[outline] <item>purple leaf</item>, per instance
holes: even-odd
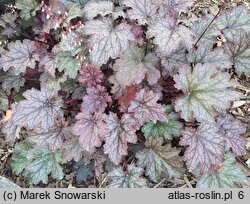
[[[96,147],[102,146],[101,145],[102,139],[104,135],[105,135],[107,131],[107,127],[105,122],[104,121],[106,117],[106,115],[102,113],[98,112],[93,113],[95,114],[90,114],[88,111],[84,110],[83,111],[79,113],[76,117],[76,122],[73,128],[73,133],[78,136],[79,136],[79,142],[83,149],[83,150],[87,151],[91,151]]]
[[[99,110],[101,112],[103,112],[107,106],[107,102],[111,102],[111,98],[106,90],[106,88],[100,85],[95,86],[97,87],[91,87],[87,88],[87,96],[86,94],[83,98],[82,109],[88,110],[91,114],[92,113]]]
[[[152,85],[157,83],[157,82],[160,77],[160,72],[157,68],[159,65],[159,60],[154,54],[150,53],[145,56],[144,55],[144,50],[132,44],[128,50],[122,55],[121,56],[119,60],[118,58],[112,68],[116,71],[115,76],[117,81],[123,86],[128,86],[141,83],[144,78],[146,77],[148,82]]]
[[[44,69],[44,71],[48,73],[52,76],[55,77],[56,68],[58,68],[58,60],[55,55],[54,55],[50,53],[46,55],[47,56],[42,57],[39,63],[39,68],[42,69],[40,68]]]
[[[128,142],[131,143],[136,143],[137,139],[137,135],[135,133],[137,129],[136,126],[137,125],[136,120],[132,119],[130,115],[126,114],[125,113],[122,117],[120,121],[117,116],[117,115],[111,112],[107,118],[108,133],[105,137],[104,153],[108,154],[111,161],[116,165],[120,163],[123,156],[127,155],[128,146]]]
[[[5,140],[8,144],[12,146],[13,144],[14,146],[15,140],[19,138],[20,129],[22,129],[18,126],[13,124],[11,120],[10,120],[8,121],[4,124],[2,129],[1,130],[3,134],[4,132],[5,136]]]
[[[134,112],[134,116],[138,121],[140,125],[142,125],[147,122],[151,121],[155,123],[159,120],[160,121],[167,121],[167,117],[166,116],[164,107],[163,107],[158,103],[157,102],[159,99],[159,94],[157,94],[152,91],[145,91],[145,89],[143,89],[138,92],[135,100],[131,102],[131,104],[128,109],[130,112]]]
[[[135,20],[138,20],[138,23],[141,25],[148,23],[148,22],[152,17],[156,15],[158,7],[154,2],[154,0],[123,0],[122,3],[126,5],[128,7],[133,8],[127,11],[128,18]]]
[[[217,117],[216,120],[219,125],[219,128],[220,132],[224,137],[226,142],[226,146],[225,147],[228,152],[231,148],[235,155],[242,155],[246,154],[246,146],[247,142],[245,137],[242,135],[246,133],[246,131],[247,125],[241,122],[240,120],[236,119],[231,115],[229,114],[225,114],[227,115]]]
[[[61,148],[63,143],[64,139],[72,135],[71,129],[68,127],[67,127],[65,122],[63,121],[58,121],[55,127],[50,128],[50,130],[45,132],[37,130],[34,134],[32,134],[28,137],[28,141],[34,144],[39,147],[49,147],[47,148],[51,151],[55,151]]]
[[[146,34],[147,38],[154,38],[153,42],[158,48],[158,52],[159,52],[163,55],[168,55],[180,47],[181,44],[185,45],[185,47],[189,48],[192,46],[193,38],[193,32],[188,28],[184,26],[177,26],[176,23],[173,18],[167,17],[169,18],[165,18],[161,17],[162,18],[156,19],[149,25],[148,30]]]
[[[212,123],[212,124],[201,124],[197,130],[183,130],[181,134],[183,137],[181,138],[180,145],[187,147],[185,151],[185,155],[184,156],[186,160],[186,164],[188,168],[192,171],[199,167],[202,173],[205,173],[214,168],[214,166],[218,166],[222,164],[223,160],[224,152],[224,147],[225,145],[223,136],[219,132],[217,125]]]
[[[16,75],[18,73],[22,73],[26,72],[26,68],[28,67],[34,69],[37,61],[39,60],[39,58],[38,54],[34,53],[35,48],[35,44],[34,41],[31,41],[26,39],[22,41],[18,40],[14,42],[10,42],[8,45],[8,51],[6,51],[2,54],[1,58],[0,63],[3,68],[4,72],[5,71],[9,70],[11,67],[16,71]]]
[[[186,50],[185,48],[181,46],[174,51],[169,54],[165,54],[157,53],[160,58],[161,58],[161,62],[165,69],[168,74],[172,75],[176,73],[179,68],[188,63],[186,55]]]
[[[62,117],[62,111],[60,110],[61,106],[61,100],[57,96],[57,92],[53,91],[42,88],[41,91],[32,88],[31,90],[27,90],[23,95],[26,99],[19,102],[15,109],[13,113],[12,120],[13,124],[31,129],[37,128],[41,128],[45,131],[49,131],[50,127],[54,124],[57,119]]]
[[[98,69],[91,64],[86,63],[84,67],[80,70],[79,81],[81,83],[87,86],[87,87],[91,87],[95,86],[100,83],[102,82],[104,76],[101,70],[99,69]]]
[[[170,15],[171,10],[170,9],[174,10],[177,14],[181,12],[185,12],[189,9],[188,8],[192,6],[194,2],[194,0],[163,0],[163,5],[167,11],[168,14]]]
[[[126,50],[129,46],[129,41],[135,41],[134,35],[131,31],[131,26],[126,23],[122,23],[118,25],[115,29],[112,25],[112,20],[104,18],[100,20],[92,20],[87,22],[84,28],[84,32],[86,35],[90,35],[89,44],[93,48],[90,54],[90,58],[94,65],[98,67],[102,66],[104,64],[111,58],[115,59],[115,58],[119,57],[120,53]]]
[[[67,161],[71,161],[73,159],[77,162],[82,158],[83,154],[83,150],[80,144],[79,143],[79,138],[74,137],[70,137],[66,139],[62,145],[62,150],[63,148],[62,154],[62,158]]]

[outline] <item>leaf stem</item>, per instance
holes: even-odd
[[[63,110],[65,110],[71,112],[71,111],[74,112],[79,112],[81,110],[72,109],[61,107],[59,107]]]
[[[34,39],[27,34],[23,32],[22,31],[17,29],[9,24],[1,17],[0,16],[0,20],[7,24],[8,24],[8,26],[17,32],[18,32],[24,37],[31,40],[41,43],[48,45],[51,45],[49,43],[35,39]]]
[[[219,15],[224,8],[224,3],[220,8],[216,15],[214,17],[211,21],[207,26],[198,39],[194,45],[194,47],[196,47],[198,43],[202,38],[204,36],[208,29]]]

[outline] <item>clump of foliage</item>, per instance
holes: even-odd
[[[14,146],[11,166],[14,174],[26,176],[31,184],[48,183],[48,176],[60,180],[65,177],[65,165],[71,162],[77,170],[76,180],[80,183],[95,176],[101,185],[104,174],[108,187],[147,187],[149,183],[158,183],[164,178],[171,180],[182,178],[189,170],[195,177],[197,182],[196,187],[235,187],[243,185],[247,179],[246,175],[240,165],[236,162],[235,157],[246,154],[246,125],[228,112],[233,102],[238,100],[244,95],[236,89],[238,83],[228,71],[233,69],[238,76],[250,74],[250,12],[243,4],[227,10],[221,8],[216,16],[208,15],[187,25],[179,20],[180,15],[186,12],[193,4],[193,0],[123,0],[119,1],[97,0],[17,0],[11,4],[6,4],[0,17],[0,72],[1,77],[0,96],[1,131],[5,136],[6,145]]]

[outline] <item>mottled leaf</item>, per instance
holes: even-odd
[[[61,84],[61,90],[67,92],[73,93],[73,89],[74,91],[78,86],[78,85],[75,79],[67,78],[67,80]]]
[[[83,15],[83,10],[76,4],[72,4],[69,6],[68,13],[66,20],[68,23],[73,19],[78,17],[82,17]]]
[[[32,144],[25,142],[20,144],[15,145],[15,149],[14,153],[12,157],[12,169],[15,174],[20,175],[25,168],[26,167],[28,166],[30,157],[27,158],[27,152],[29,152],[33,148]]]
[[[39,6],[38,2],[35,0],[16,0],[16,4],[15,4],[17,8],[17,9],[21,10],[21,14],[20,12],[21,17],[25,19],[26,20],[30,19],[32,17],[30,16],[35,16],[35,13],[37,9],[38,11]]]
[[[17,75],[18,74],[22,72],[25,72],[27,67],[34,69],[37,61],[39,60],[39,56],[38,55],[34,53],[35,46],[34,41],[31,41],[26,39],[22,41],[18,40],[14,42],[10,42],[8,45],[8,51],[5,51],[2,55],[0,59],[0,63],[3,68],[4,72],[10,69],[12,66],[15,71]]]
[[[61,76],[63,77],[55,78],[49,74],[44,72],[44,73],[41,74],[39,80],[40,80],[40,84],[43,88],[44,87],[49,90],[57,91],[61,90],[61,83],[65,81],[66,81],[67,77],[64,75]]]
[[[138,159],[137,165],[143,168],[146,168],[146,174],[152,181],[157,182],[161,179],[163,175],[166,177],[170,178],[172,177],[177,178],[181,176],[182,172],[183,165],[181,157],[178,156],[180,152],[180,151],[174,148],[172,148],[170,144],[166,145],[163,145],[163,138],[161,137],[155,138],[151,137],[150,136],[145,143],[145,148],[141,151],[140,151],[136,154],[136,158]]]
[[[136,126],[136,122],[130,115],[126,114],[125,113],[122,117],[120,121],[117,116],[117,115],[111,112],[110,112],[108,117],[107,118],[108,134],[105,136],[104,153],[109,155],[110,160],[116,165],[118,165],[121,161],[122,157],[127,155],[128,147],[128,142],[131,143],[136,143],[137,139],[137,135],[135,133],[137,129]]]
[[[149,38],[154,38],[153,43],[158,46],[158,51],[164,55],[166,54],[166,55],[170,54],[177,49],[183,44],[187,47],[191,47],[193,40],[193,33],[190,29],[186,27],[181,25],[177,26],[173,18],[167,17],[169,18],[165,18],[155,19],[153,23],[149,25],[148,30],[146,34],[148,39]]]
[[[172,112],[171,111],[171,107],[169,112],[168,108],[169,110],[169,107],[166,107],[167,111],[166,112],[168,120],[166,122],[162,122],[158,121],[155,123],[150,122],[145,124],[142,128],[142,133],[143,131],[144,135],[146,138],[151,137],[158,137],[162,136],[166,139],[172,140],[173,136],[179,136],[180,134],[180,132],[183,126],[181,122],[178,121],[178,118],[176,114]]]
[[[142,125],[147,122],[151,121],[155,123],[159,120],[160,121],[166,121],[167,119],[166,115],[164,111],[164,107],[163,107],[158,103],[157,102],[159,99],[159,94],[157,94],[152,91],[147,91],[143,89],[138,92],[136,97],[134,101],[131,102],[131,104],[128,109],[130,112],[134,112],[135,117],[138,121],[140,125]]]
[[[181,46],[174,51],[169,54],[163,54],[159,53],[158,55],[161,59],[161,62],[167,72],[172,75],[173,74],[181,67],[186,64],[188,64],[187,58],[186,55],[187,53],[186,49]]]
[[[205,63],[204,65],[198,64],[192,69],[186,66],[179,70],[179,74],[174,76],[174,79],[176,83],[175,86],[177,89],[182,90],[184,95],[177,99],[175,106],[175,109],[181,113],[181,117],[187,121],[191,121],[195,118],[199,121],[214,121],[214,117],[231,106],[231,101],[236,100],[240,98],[242,94],[232,89],[237,86],[237,82],[229,79],[231,78],[230,74],[226,73],[219,72],[213,64]]]
[[[11,120],[11,119],[7,121],[3,126],[1,130],[5,135],[5,141],[10,145],[14,145],[15,140],[18,138],[19,138],[20,128],[21,130],[20,126],[15,125]]]
[[[237,31],[233,33],[232,38],[231,36],[225,46],[225,50],[233,59],[235,70],[239,75],[244,74],[250,74],[250,31],[249,34],[248,34],[241,30],[242,31]]]
[[[74,30],[72,31],[62,35],[62,37],[58,47],[60,51],[62,51],[63,52],[58,55],[62,55],[62,58],[65,55],[69,57],[72,56],[72,57],[82,53],[83,51],[84,53],[84,49],[82,46],[83,41],[85,40],[80,32],[81,31],[76,30],[75,32]],[[80,26],[79,30],[81,28]]]
[[[78,85],[73,91],[72,95],[72,99],[78,99],[78,100],[82,99],[84,95],[86,92],[86,90],[84,86]]]
[[[247,182],[247,178],[246,175],[242,169],[242,167],[237,163],[236,163],[235,159],[232,155],[228,154],[227,154],[225,158],[225,160],[222,167],[220,168],[215,172],[211,174],[206,174],[199,179],[196,186],[198,188],[235,188],[239,186],[239,184],[243,184]]]
[[[15,19],[16,20],[18,16],[18,14],[17,13],[7,12],[1,15],[0,23],[0,26],[4,27],[4,28],[8,26],[9,24],[12,27],[16,27]]]
[[[47,148],[51,151],[55,151],[61,148],[64,140],[65,138],[70,136],[72,134],[70,128],[65,126],[65,124],[61,123],[62,124],[57,124],[56,126],[51,128],[49,131],[45,132],[41,131],[37,131],[32,135],[29,136],[27,140],[32,143],[39,147],[49,147]]]
[[[229,55],[223,52],[225,51],[221,48],[216,47],[218,48],[213,49],[213,44],[208,41],[203,41],[203,43],[198,45],[198,48],[192,48],[187,56],[188,61],[192,63],[209,63],[213,64],[219,69],[227,69],[231,68],[233,64]]]
[[[101,83],[104,77],[104,75],[101,70],[95,67],[91,64],[86,64],[80,71],[80,73],[78,81],[83,84],[87,86],[87,87],[91,87],[96,86],[96,85]]]
[[[92,113],[96,111],[104,112],[105,108],[107,107],[107,103],[110,102],[111,102],[111,98],[108,93],[105,87],[100,85],[95,86],[97,87],[91,87],[87,88],[87,93],[83,98],[82,108]]]
[[[41,128],[45,131],[48,131],[51,126],[53,126],[54,123],[56,119],[62,117],[62,113],[60,109],[61,104],[61,100],[57,98],[56,93],[52,91],[42,88],[41,91],[40,91],[33,88],[31,89],[26,91],[23,95],[26,99],[19,102],[15,109],[13,113],[12,120],[13,124],[20,126],[23,126],[31,129],[36,128]]]
[[[101,144],[102,138],[106,133],[107,129],[106,124],[104,120],[106,116],[105,114],[98,112],[93,113],[95,114],[91,114],[85,110],[82,111],[84,112],[80,112],[76,117],[77,121],[74,126],[73,129],[73,133],[78,136],[80,137],[79,140],[80,145],[82,146],[83,150],[89,151],[93,150],[94,147],[99,147]]]
[[[142,176],[143,172],[143,169],[135,166],[134,164],[130,164],[128,167],[128,169],[125,173],[121,168],[122,167],[116,167],[113,171],[108,174],[108,178],[112,181],[111,182],[108,187],[111,188],[142,188],[147,186],[146,183],[146,178],[145,180]]]
[[[63,173],[61,165],[60,167],[61,160],[61,156],[59,152],[57,152],[53,153],[49,152],[47,148],[40,148],[34,147],[30,144],[26,142],[16,145],[15,148],[14,153],[12,159],[12,168],[15,174],[20,175],[23,171],[23,173],[28,179],[30,183],[37,184],[40,182],[47,184],[48,182],[48,176],[50,173],[52,177],[56,179],[61,180],[63,177]]]
[[[228,10],[222,14],[215,20],[215,24],[218,28],[223,30],[223,32],[226,36],[231,34],[232,31],[236,31],[240,29],[242,29],[249,33],[250,31],[250,17],[248,9],[246,6],[242,5],[243,6],[238,6],[233,8],[230,10]]]
[[[238,155],[242,155],[246,154],[246,146],[247,142],[245,136],[243,136],[246,132],[247,125],[243,123],[239,120],[234,118],[232,115],[228,114],[225,114],[227,115],[217,117],[216,120],[219,126],[220,133],[224,136],[226,142],[226,146],[225,147],[227,151],[232,150],[234,154]]]
[[[184,156],[186,160],[186,164],[188,168],[192,171],[200,166],[202,174],[207,172],[215,166],[221,165],[223,161],[224,149],[225,143],[224,145],[224,140],[223,136],[219,133],[219,129],[215,124],[211,123],[212,124],[201,124],[197,130],[184,130],[181,132],[182,136],[180,143],[180,145],[187,147]]]
[[[154,54],[151,53],[147,54],[144,58],[144,50],[135,46],[136,45],[131,45],[130,49],[126,51],[123,55],[122,54],[119,60],[118,58],[113,66],[113,68],[116,72],[115,76],[117,81],[123,86],[128,86],[141,83],[144,78],[146,77],[149,84],[156,84],[158,80],[160,77],[160,71],[156,68],[159,64],[159,60],[158,59]]]
[[[76,137],[70,137],[65,140],[62,146],[62,156],[63,160],[70,161],[73,159],[77,162],[82,158],[83,154],[83,150],[80,144],[79,143],[79,139]]]
[[[194,2],[194,0],[163,0],[163,4],[165,8],[166,10],[167,8],[168,13],[172,11],[168,11],[171,9],[173,10],[177,13],[181,12],[185,12],[189,9],[188,8],[192,6]]]
[[[60,71],[64,71],[65,75],[70,77],[71,78],[75,79],[81,67],[80,63],[77,59],[73,57],[68,53],[65,52],[58,55],[58,62],[59,62],[58,66],[58,70]]]
[[[98,2],[90,2],[85,5],[83,10],[87,19],[92,19],[98,15],[104,16],[108,14],[113,13],[114,7],[113,3],[110,1],[100,1]]]
[[[8,26],[6,27],[4,27],[6,28],[1,31],[3,32],[0,32],[0,35],[3,36],[7,36],[7,38],[11,38],[15,36],[16,33],[17,35],[17,30],[15,28]],[[1,51],[2,53],[3,49],[1,49]]]
[[[109,19],[103,19],[99,20],[92,20],[87,22],[84,28],[85,35],[90,35],[89,43],[91,47],[93,47],[92,51],[90,54],[90,59],[95,65],[99,67],[105,63],[111,58],[115,59],[119,56],[121,52],[125,51],[129,46],[129,41],[135,41],[134,37],[131,31],[131,26],[126,23],[121,23],[116,28],[112,27],[112,21]]]
[[[0,26],[4,27],[3,28],[0,33],[3,36],[7,36],[9,38],[13,37],[14,34],[17,33],[18,27],[17,29],[17,24],[15,22],[18,16],[18,14],[17,13],[7,12],[1,15],[0,23]]]
[[[2,86],[3,90],[7,91],[11,91],[12,89],[16,91],[17,92],[19,92],[20,88],[20,87],[24,86],[25,80],[21,74],[16,74],[14,70],[9,70],[4,76],[0,77],[1,79],[2,81],[3,79]]]
[[[46,55],[47,56],[42,57],[40,61],[39,62],[39,68],[44,70],[45,72],[50,74],[53,77],[55,77],[56,68],[58,68],[58,59],[54,54],[50,53]]]
[[[76,4],[80,6],[83,6],[88,2],[92,0],[60,0],[67,6],[69,6],[73,4]]]
[[[155,3],[154,5],[154,0],[123,0],[122,3],[123,4],[127,7],[133,8],[127,11],[128,18],[135,20],[138,20],[138,23],[141,25],[148,23],[148,22],[152,17],[156,15],[158,7]]]
[[[191,26],[191,28],[195,36],[196,41],[199,39],[202,34],[204,35],[202,37],[199,42],[200,45],[203,41],[209,41],[210,43],[214,43],[217,41],[216,37],[220,35],[221,35],[221,31],[218,29],[216,25],[212,24],[208,27],[208,26],[213,19],[215,17],[212,15],[206,15],[206,16],[193,22]],[[207,29],[205,33],[203,34],[203,33],[205,30],[206,29]]]

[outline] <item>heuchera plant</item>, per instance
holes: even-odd
[[[164,179],[174,182],[185,175],[192,173],[196,181],[196,187],[233,187],[242,186],[247,180],[246,174],[235,158],[246,153],[246,125],[229,113],[233,101],[238,100],[244,95],[236,89],[238,82],[229,74],[232,69],[238,76],[250,74],[250,14],[248,8],[242,5],[227,9],[221,8],[215,16],[209,14],[187,25],[180,20],[180,15],[186,12],[193,4],[193,0],[123,0],[119,1],[95,0],[49,0],[45,1],[31,0],[17,0],[12,4],[5,5],[5,12],[0,15],[0,34],[1,40],[0,55],[0,70],[1,80],[0,95],[1,131],[5,137],[6,145],[14,146],[11,167],[14,174],[26,176],[30,184],[48,183],[48,176],[59,180],[63,179],[70,163],[76,170],[76,181],[80,183],[95,176],[101,187],[105,182],[110,187],[150,187],[149,183],[157,183]]]

